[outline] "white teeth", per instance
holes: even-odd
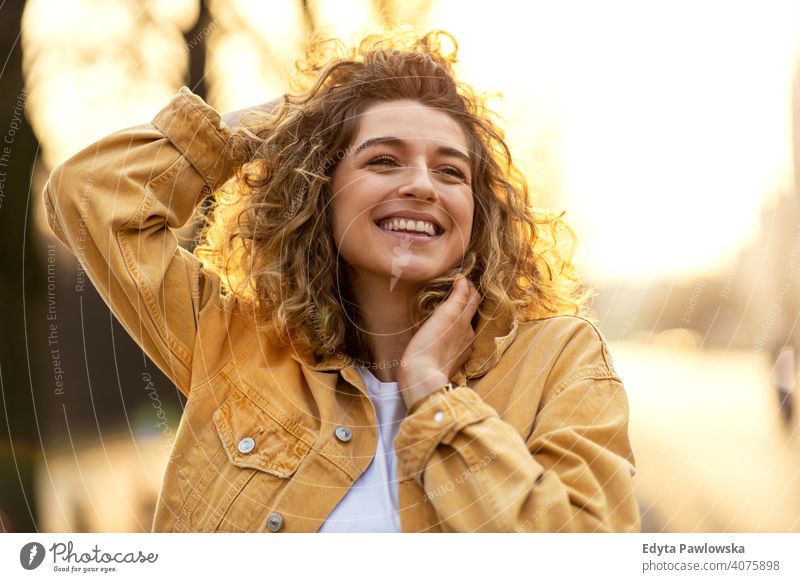
[[[380,222],[379,227],[384,230],[395,231],[401,230],[421,232],[431,236],[436,236],[436,227],[433,223],[425,221],[416,221],[408,219],[400,218],[398,219],[388,219]]]

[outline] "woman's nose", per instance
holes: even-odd
[[[435,199],[437,196],[435,185],[431,179],[430,173],[431,171],[426,164],[422,163],[408,168],[405,174],[403,183],[398,190],[398,194],[406,196],[412,196],[425,199]]]

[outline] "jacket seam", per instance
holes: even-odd
[[[584,316],[573,314],[563,314],[534,320],[537,321],[543,321],[563,317],[576,319],[589,324],[597,337],[601,347],[602,365],[583,367],[573,372],[573,374],[556,386],[553,392],[553,396],[560,394],[569,384],[584,379],[583,375],[587,373],[587,370],[595,371],[599,371],[597,379],[609,378],[613,378],[620,382],[622,382],[610,360],[605,340],[601,333],[595,324]],[[549,370],[548,375],[544,382],[545,387],[547,385],[549,378],[555,370],[555,366]]]
[[[170,142],[173,147],[178,151],[180,155],[188,161],[204,182],[209,182],[208,177],[203,174],[194,158],[190,153],[179,146],[179,144],[172,140],[169,134],[158,124],[154,121],[150,123],[163,134]],[[199,133],[199,129],[193,134],[193,139]]]
[[[572,385],[583,381],[589,379],[601,380],[606,379],[622,383],[622,381],[616,373],[611,369],[601,366],[597,366],[589,368],[583,368],[579,370],[556,387],[552,392],[548,401],[560,395],[565,390]]]
[[[124,235],[125,228],[136,220],[140,220],[144,212],[150,208],[150,199],[146,196],[134,216],[114,233],[128,270],[128,274],[132,279],[138,292],[145,301],[148,314],[155,325],[162,341],[178,359],[187,370],[191,372],[191,355],[187,347],[182,345],[168,330],[166,324],[157,308],[157,303],[151,292],[151,281],[140,272]]]
[[[354,481],[357,479],[356,475],[340,464],[333,458],[327,455],[324,449],[312,447],[312,451],[318,454],[320,458],[321,458],[335,467],[339,470],[349,479]],[[401,480],[398,480],[399,483]]]
[[[48,180],[44,188],[46,205],[46,210],[51,210],[46,214],[53,217],[53,224],[63,235],[64,231],[56,206],[52,203],[51,188],[52,181]],[[71,249],[71,247],[67,247]]]
[[[490,514],[491,516],[489,523],[494,520],[499,521],[506,521],[506,518],[502,517],[503,512],[499,511],[498,501],[494,492],[496,488],[492,488],[490,483],[482,468],[470,473],[471,477],[475,477],[480,484],[479,486],[480,494],[474,503],[480,503],[481,499],[485,499],[491,510]],[[459,448],[453,447],[456,452],[462,454],[467,464],[467,470],[480,464],[480,460],[474,462],[475,456],[472,450],[467,445],[462,452]],[[498,529],[492,527],[492,531],[510,531],[509,529],[502,527]],[[479,526],[481,527],[485,526],[487,522],[485,522]]]
[[[601,332],[594,323],[585,317],[578,315],[567,315],[569,316],[584,321],[590,325],[601,344],[601,351],[603,358],[603,365],[614,373],[614,369],[609,355],[606,342]]]
[[[237,349],[228,357],[226,357],[212,373],[208,374],[204,380],[196,385],[191,387],[191,393],[200,392],[195,398],[202,398],[205,392],[213,388],[213,383],[221,375],[225,373],[225,369],[251,347],[255,339],[255,336],[248,334]],[[226,374],[226,378],[232,387],[235,385]],[[192,377],[194,377],[194,373],[192,369]],[[200,341],[199,335],[197,341]]]

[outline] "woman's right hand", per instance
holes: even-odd
[[[448,298],[438,306],[410,340],[403,355],[401,368],[398,374],[398,384],[409,411],[414,403],[444,386],[460,366],[467,362],[472,350],[472,342],[475,336],[471,321],[482,299],[480,294],[471,282],[462,275],[458,275]]]

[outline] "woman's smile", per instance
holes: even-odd
[[[394,232],[406,232],[414,234],[423,234],[429,237],[435,237],[442,233],[437,226],[432,222],[420,220],[407,220],[403,218],[394,218],[392,219],[385,219],[379,222],[378,226],[383,230]]]
[[[379,229],[385,234],[395,239],[413,242],[417,244],[430,244],[436,241],[442,237],[442,235],[432,235],[421,232],[412,232],[401,230],[396,231],[394,230],[389,230],[379,227]]]
[[[376,221],[376,226],[382,231],[391,237],[394,241],[398,240],[412,242],[416,244],[429,244],[441,238],[445,232],[444,228],[430,214],[408,211],[401,211]]]

